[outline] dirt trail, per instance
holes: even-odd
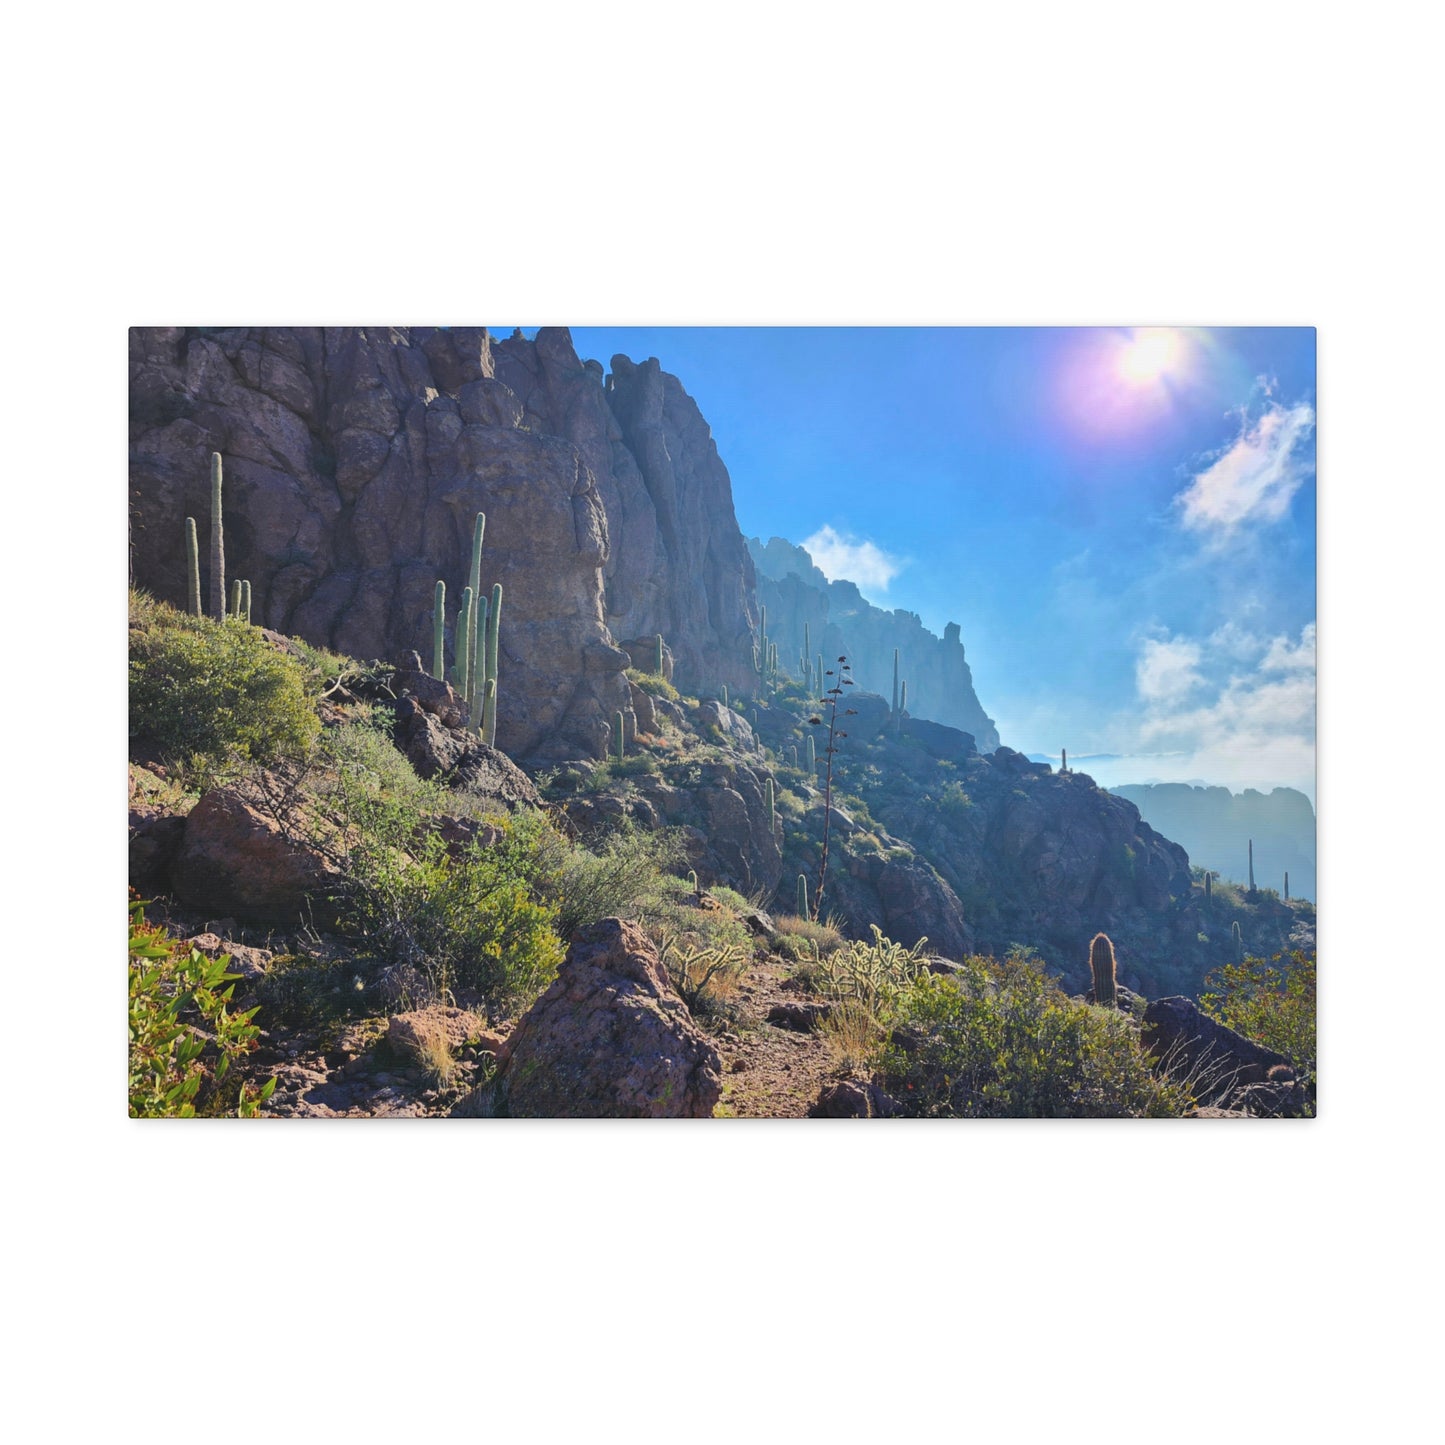
[[[823,1040],[816,1032],[802,1032],[766,1022],[768,1013],[776,1004],[797,1004],[808,996],[784,988],[788,966],[782,958],[771,956],[756,961],[741,981],[735,1000],[741,1016],[736,1026],[714,1041],[723,1060],[724,1092],[715,1114],[720,1117],[755,1118],[802,1118],[817,1097],[822,1084],[837,1073]]]

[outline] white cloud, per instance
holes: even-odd
[[[1158,775],[1238,785],[1269,778],[1306,787],[1314,772],[1316,716],[1316,626],[1312,621],[1295,637],[1258,638],[1222,628],[1201,644],[1180,636],[1143,640],[1136,659],[1136,685],[1142,709],[1132,751],[1172,754],[1173,762]]]
[[[1144,642],[1136,662],[1136,686],[1140,696],[1146,703],[1167,704],[1179,702],[1204,682],[1197,669],[1202,656],[1199,645],[1183,639],[1149,639]]]
[[[1211,533],[1222,539],[1250,521],[1273,522],[1285,516],[1292,498],[1313,471],[1312,450],[1305,445],[1313,435],[1315,418],[1313,408],[1305,401],[1286,408],[1271,399],[1254,421],[1242,416],[1240,433],[1233,443],[1195,474],[1175,499],[1186,529]]]
[[[903,569],[904,561],[887,553],[871,542],[838,533],[832,526],[824,525],[800,544],[809,552],[818,568],[831,580],[850,580],[865,592],[886,593],[890,582]]]

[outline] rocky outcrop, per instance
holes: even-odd
[[[948,623],[941,638],[928,631],[916,614],[902,610],[886,611],[866,601],[852,581],[829,581],[805,549],[775,537],[765,544],[750,538],[747,545],[756,572],[758,602],[767,608],[769,636],[779,644],[779,662],[792,676],[798,676],[797,656],[801,654],[805,622],[809,625],[814,652],[822,652],[828,664],[839,655],[847,655],[857,684],[892,699],[893,649],[899,649],[901,677],[908,683],[908,710],[914,717],[943,723],[972,735],[981,750],[990,751],[999,744],[998,732],[977,698],[957,623]]]
[[[496,803],[508,811],[540,805],[541,799],[532,780],[501,751],[486,744],[463,728],[446,728],[435,715],[422,709],[412,697],[403,695],[396,703],[395,743],[423,779],[441,778],[448,786]]]
[[[655,948],[638,925],[611,917],[580,931],[574,940],[554,982],[520,1020],[501,1052],[497,1079],[485,1092],[512,1116],[559,1118],[653,1118],[710,1117],[722,1089],[721,1059],[707,1038],[694,1024],[683,1001],[673,992]],[[489,1101],[470,1097],[456,1111],[463,1115],[489,1112]]]
[[[663,635],[683,674],[740,684],[750,672],[753,576],[733,513],[730,481],[694,402],[652,361],[639,366],[616,357],[611,383],[578,359],[564,327],[496,344],[479,328],[133,328],[130,337],[130,506],[135,581],[168,601],[185,604],[183,518],[209,518],[208,453],[224,457],[227,570],[251,581],[256,620],[357,657],[395,656],[411,647],[430,657],[434,581],[445,579],[451,623],[466,581],[473,515],[487,513],[483,578],[503,585],[497,744],[513,757],[602,757],[614,712],[631,713],[620,639]]]

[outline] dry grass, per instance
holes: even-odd
[[[779,915],[774,917],[774,925],[777,932],[787,937],[796,938],[807,944],[817,943],[819,955],[826,957],[844,945],[845,940],[840,930],[831,922],[816,922],[791,915]]]
[[[835,1004],[827,1018],[819,1025],[818,1031],[830,1059],[840,1073],[865,1078],[870,1075],[884,1039],[884,1030],[872,1012],[858,1000],[847,999]]]

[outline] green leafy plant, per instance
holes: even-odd
[[[129,1111],[132,1117],[256,1116],[275,1090],[275,1076],[260,1084],[239,1080],[233,1069],[254,1049],[261,1028],[251,1022],[257,1010],[232,1011],[232,998],[239,975],[228,972],[229,955],[212,958],[177,944],[160,928],[145,921],[143,901],[133,901],[129,910]]]
[[[1316,1014],[1316,957],[1313,951],[1296,950],[1276,954],[1267,960],[1252,957],[1216,968],[1204,977],[1205,992],[1200,995],[1200,1005],[1211,1017],[1269,1049],[1284,1054],[1294,1064],[1306,1086],[1313,1088],[1317,1067]]]
[[[679,700],[680,694],[675,686],[660,674],[648,673],[635,668],[629,668],[624,675],[643,692],[675,702]]]
[[[134,614],[142,621],[130,631],[129,692],[129,736],[155,746],[162,753],[180,760],[196,758],[215,766],[237,758],[263,762],[305,754],[317,737],[321,726],[307,693],[302,667],[270,645],[259,631],[234,621],[190,616],[145,598]]]
[[[1123,1013],[1072,1001],[1035,961],[1017,954],[1001,962],[974,956],[947,977],[921,973],[897,999],[891,1037],[879,1063],[883,1082],[909,1115],[952,1117],[1172,1117],[1187,1113],[1194,1103],[1186,1086],[1154,1072],[1140,1042],[1137,1026]]]

